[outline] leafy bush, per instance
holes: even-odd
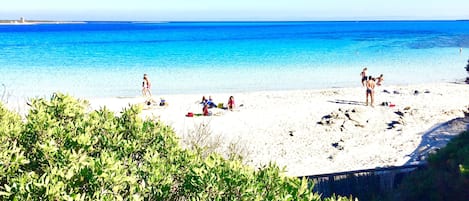
[[[468,73],[469,73],[469,61],[468,59],[468,63],[465,68]]]
[[[446,147],[442,149],[435,154],[430,156],[428,160],[428,168],[425,170],[416,172],[404,181],[400,189],[402,195],[399,200],[415,200],[438,201],[450,200],[455,201],[459,200],[464,201],[468,200],[469,196],[469,130],[461,134],[449,142]]]
[[[105,108],[89,112],[87,102],[61,94],[55,94],[49,99],[31,99],[31,108],[24,120],[17,114],[10,112],[0,103],[0,200],[321,200],[320,196],[312,192],[312,185],[306,180],[282,176],[280,169],[274,163],[256,171],[244,165],[238,160],[227,160],[213,153],[203,158],[200,153],[180,148],[176,136],[171,128],[153,120],[142,120],[140,116],[141,108],[135,105],[123,110],[118,116]],[[332,197],[324,200],[348,200],[348,198]]]
[[[468,63],[465,68],[468,74],[469,72],[469,61],[468,59]],[[467,76],[465,81],[467,81],[465,82],[469,84],[469,77],[468,78]]]

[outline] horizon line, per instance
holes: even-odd
[[[313,19],[284,19],[286,20],[278,19],[210,19],[202,20],[204,19],[196,20],[160,20],[59,20],[37,19],[27,19],[22,17],[15,19],[0,19],[0,23],[2,22],[21,23],[21,20],[24,19],[23,23],[32,22],[59,22],[63,23],[72,22],[70,23],[77,22],[126,22],[133,23],[131,22],[144,23],[160,23],[183,22],[372,22],[387,21],[391,22],[408,21],[469,21],[469,17],[468,19]]]

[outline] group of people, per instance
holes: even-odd
[[[211,95],[207,100],[204,95],[202,98],[201,105],[202,103],[203,107],[202,111],[204,116],[210,116],[211,114],[208,109],[211,108],[215,108],[219,107],[213,102]],[[149,79],[147,74],[143,74],[142,91],[142,96],[146,97],[151,99],[152,94],[151,91],[151,83]],[[224,109],[233,110],[235,106],[234,97],[230,96],[227,103],[227,107],[224,107],[222,103],[219,108]],[[162,103],[159,103],[161,107],[161,104],[166,105],[166,103],[162,98]],[[149,101],[145,101],[150,104],[152,103]]]
[[[373,106],[374,104],[374,97],[375,93],[374,90],[376,86],[381,86],[384,79],[383,73],[378,77],[367,76],[367,68],[365,67],[360,74],[361,78],[361,82],[364,87],[366,87],[366,100],[365,105],[369,106],[368,103],[370,98],[370,105]],[[216,108],[217,106],[213,101],[211,96],[207,99],[203,95],[201,104],[203,104],[203,108],[202,110],[204,116],[210,116],[209,108]],[[151,90],[151,83],[149,79],[147,74],[144,74],[143,78],[142,87],[142,95],[145,97],[152,97]],[[224,109],[234,110],[233,109],[235,105],[233,96],[230,96],[226,107],[221,106]]]
[[[374,90],[376,86],[381,86],[384,80],[384,75],[382,74],[378,77],[373,77],[370,75],[369,77],[367,74],[367,70],[369,70],[365,67],[360,74],[361,78],[362,85],[365,87],[366,87],[366,100],[365,105],[368,106],[369,98],[370,100],[370,105],[373,106],[374,106],[374,98],[375,92]]]
[[[235,106],[234,97],[232,96],[230,96],[227,103],[227,107],[224,107],[224,106],[221,102],[219,107],[214,103],[212,98],[210,95],[208,99],[206,99],[204,95],[200,104],[204,105],[203,106],[202,111],[204,116],[211,116],[211,112],[207,109],[212,108],[218,108],[216,107],[223,109],[233,110]]]

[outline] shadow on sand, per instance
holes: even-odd
[[[364,107],[365,103],[366,102],[359,101],[343,100],[335,99],[337,100],[332,100],[328,101],[328,102],[340,104],[355,105],[363,105]]]
[[[323,196],[340,195],[344,196],[353,195],[360,200],[373,200],[376,195],[393,192],[399,185],[407,175],[416,170],[427,168],[425,160],[428,158],[428,154],[436,151],[445,146],[450,140],[469,128],[469,116],[465,118],[456,118],[447,122],[435,125],[434,127],[424,133],[420,145],[409,155],[409,159],[405,165],[401,166],[395,166],[371,169],[359,170],[316,175],[305,176],[306,178],[315,183],[313,191],[322,194]]]
[[[434,127],[427,131],[422,135],[422,139],[419,145],[412,153],[408,155],[409,159],[404,165],[410,165],[424,163],[427,158],[429,154],[437,152],[440,149],[446,146],[449,141],[464,131],[469,130],[469,118],[459,117],[446,122],[435,125]]]

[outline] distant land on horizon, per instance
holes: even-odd
[[[83,21],[66,21],[48,20],[27,20],[23,17],[19,19],[7,20],[0,20],[0,24],[62,24],[79,23],[86,23]]]

